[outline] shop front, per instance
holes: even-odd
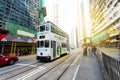
[[[110,29],[108,33],[109,33],[110,42],[110,46],[116,48],[117,48],[120,43],[120,29]]]
[[[8,31],[9,29],[9,34],[3,38],[1,39],[0,43],[0,47],[2,47],[2,49],[4,45],[3,53],[5,55],[17,55],[19,56],[31,54],[35,54],[36,52],[36,34],[37,32],[33,30],[29,29],[19,25],[14,24],[10,22],[6,22],[6,27]],[[1,50],[0,50],[1,53],[3,51]]]

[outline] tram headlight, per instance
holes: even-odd
[[[42,51],[40,54],[41,55],[43,55]]]

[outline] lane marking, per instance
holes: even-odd
[[[73,64],[74,64],[79,60],[80,56],[79,54],[75,60],[74,60]]]
[[[64,61],[67,62],[73,57],[71,56],[66,60]]]
[[[3,76],[1,74],[0,76],[0,80],[4,80]]]
[[[66,55],[62,57],[57,60],[59,62],[69,56],[70,55]]]
[[[38,66],[35,65],[27,64],[19,63],[15,65],[27,66],[36,67]]]
[[[24,79],[28,80],[26,79],[32,76],[45,69],[46,67],[39,66],[38,69],[35,70],[17,79],[18,80],[26,80]]]
[[[76,77],[79,69],[80,65],[78,65],[74,75],[73,78],[73,80],[75,80]]]
[[[77,67],[77,68],[73,77],[73,80],[75,80],[76,77],[79,69],[80,67],[80,63]],[[80,60],[81,61],[83,57],[81,53]]]
[[[23,67],[24,66],[19,66],[14,68],[13,68],[6,71],[1,72],[0,75],[11,71],[18,69]],[[30,65],[37,62],[38,61],[35,61],[29,64]],[[18,63],[17,62],[17,64],[18,64]],[[15,63],[15,65],[16,65],[16,64]]]

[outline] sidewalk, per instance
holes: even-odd
[[[98,62],[96,56],[92,55],[94,56],[91,56],[83,57],[82,61],[80,62],[80,66],[75,80],[104,80],[104,77],[102,73],[102,70],[100,70]]]
[[[36,59],[36,54],[32,54],[30,55],[22,56],[18,56],[19,59],[27,60],[32,59]]]
[[[120,60],[120,50],[116,48],[99,48],[97,49],[104,53],[118,60]]]

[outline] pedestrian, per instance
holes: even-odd
[[[87,46],[85,46],[84,49],[83,55],[86,56],[87,56]]]
[[[20,56],[19,49],[17,49],[16,54],[17,52],[17,56]]]
[[[92,48],[92,50],[95,56],[96,49],[96,46],[93,45]]]
[[[118,43],[118,49],[120,49],[120,43]]]
[[[92,46],[89,47],[89,53],[91,57],[93,55],[92,52],[93,54],[92,50]]]
[[[120,43],[118,43],[117,47],[118,49],[119,54],[120,52]],[[120,54],[117,55],[120,57]]]

